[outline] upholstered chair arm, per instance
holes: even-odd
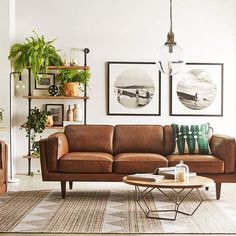
[[[4,141],[0,141],[0,170],[3,174],[4,182],[6,182],[7,178],[7,163],[8,149],[6,143]]]
[[[235,139],[232,137],[224,135],[223,135],[216,134],[212,136],[210,142],[210,147],[213,155],[223,160],[224,161],[225,169],[225,173],[234,173],[236,168],[236,148]]]
[[[47,170],[50,172],[57,171],[57,160],[61,158],[63,155],[67,154],[69,150],[68,146],[68,142],[66,137],[64,133],[60,132],[54,134],[49,136],[48,139],[40,141],[40,156],[42,160],[46,155],[46,160]]]

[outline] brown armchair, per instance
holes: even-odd
[[[0,194],[2,194],[6,192],[7,190],[7,157],[8,155],[7,150],[7,146],[4,141],[0,141]]]

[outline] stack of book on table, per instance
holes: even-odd
[[[159,180],[164,179],[164,176],[159,175],[155,175],[151,173],[139,173],[135,174],[129,175],[126,176],[128,180],[141,181],[154,182]]]
[[[175,179],[175,167],[164,167],[162,168],[157,168],[154,172],[153,174],[158,175],[164,176],[165,179]],[[189,177],[196,176],[196,172],[189,172]]]

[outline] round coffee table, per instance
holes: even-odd
[[[182,182],[177,182],[171,179],[166,179],[156,180],[155,182],[130,180],[123,176],[123,182],[130,185],[134,185],[135,189],[136,202],[148,218],[152,218],[166,220],[176,220],[177,215],[178,213],[190,216],[192,216],[202,203],[204,199],[200,191],[201,188],[205,188],[210,186],[214,184],[213,180],[205,177],[199,176],[194,176],[190,177],[188,181]],[[151,210],[147,203],[145,199],[146,196],[151,193],[155,189],[159,190],[163,194],[171,201],[174,203],[174,209],[170,210]],[[180,205],[182,204],[189,194],[194,191],[196,191],[199,203],[191,213],[184,212],[179,210]],[[174,212],[174,217],[172,218],[153,216],[154,212]],[[165,189],[171,189],[173,194],[165,193]],[[141,191],[140,187],[145,187],[145,189]],[[175,195],[173,196],[170,195]]]

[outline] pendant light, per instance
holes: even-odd
[[[161,72],[167,75],[172,75],[177,73],[181,70],[185,63],[184,60],[184,56],[182,48],[177,45],[174,39],[174,34],[172,30],[172,0],[170,0],[170,30],[168,34],[167,35],[167,41],[164,45],[160,50],[156,57],[156,63],[158,67]]]

